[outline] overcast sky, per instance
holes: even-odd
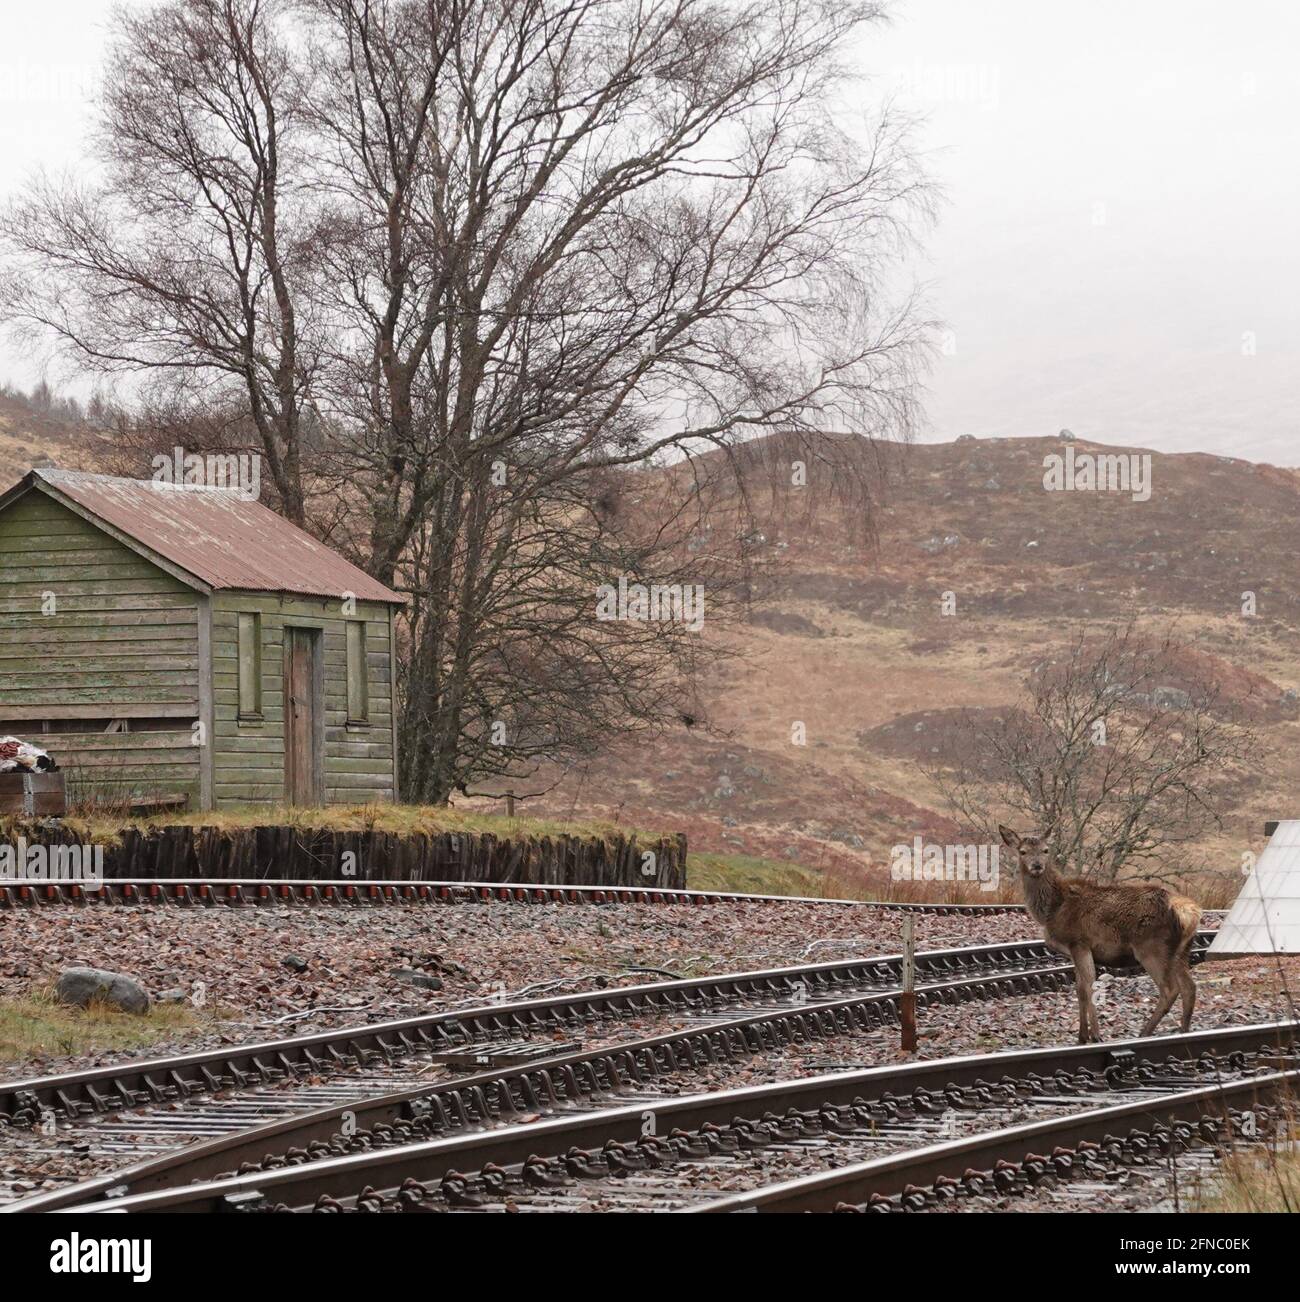
[[[1287,0],[1090,0],[903,0],[892,26],[862,44],[862,67],[925,119],[918,139],[947,198],[918,275],[931,285],[931,306],[951,327],[930,382],[927,436],[1045,434],[1066,426],[1082,437],[1175,450],[1203,450],[1300,465],[1296,394],[1300,365],[1300,82],[1293,68],[1300,45],[1300,5]],[[5,5],[0,53],[0,194],[7,194],[34,166],[76,167],[108,11],[102,0],[44,0],[39,5]],[[0,375],[29,385],[36,375],[31,362],[0,350]]]

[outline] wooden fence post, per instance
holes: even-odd
[[[901,1045],[904,1052],[915,1052],[917,1043],[915,977],[915,958],[914,917],[909,910],[903,919],[903,955],[900,1009]]]

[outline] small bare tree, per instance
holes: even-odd
[[[995,842],[998,822],[1007,815],[1045,834],[1051,855],[1081,876],[1111,882],[1133,867],[1155,876],[1187,871],[1172,853],[1222,824],[1233,768],[1258,750],[1258,736],[1195,657],[1169,635],[1143,636],[1130,621],[1091,636],[1082,632],[1061,654],[1038,664],[1031,673],[1027,702],[990,715],[967,715],[953,730],[929,772],[957,815]]]

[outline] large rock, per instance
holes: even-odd
[[[1161,685],[1156,687],[1152,694],[1152,702],[1155,707],[1165,709],[1190,709],[1193,703],[1192,698],[1189,693],[1179,688],[1172,686]]]
[[[56,996],[61,1002],[85,1008],[93,999],[99,999],[125,1012],[144,1015],[150,1008],[150,998],[146,990],[138,981],[127,975],[90,967],[68,968],[61,973],[56,986]]]

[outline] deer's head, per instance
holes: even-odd
[[[1032,878],[1040,877],[1049,865],[1048,834],[1030,834],[1023,836],[1004,825],[999,825],[998,830],[1004,844],[1016,851],[1020,870],[1024,874]]]

